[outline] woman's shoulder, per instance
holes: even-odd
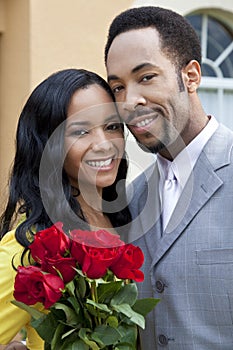
[[[14,229],[12,230],[7,232],[3,237],[0,242],[0,245],[7,244],[5,243],[13,242],[15,239],[15,233],[16,229]]]
[[[16,266],[20,264],[20,260],[24,247],[16,240],[15,233],[16,229],[13,229],[5,234],[3,238],[1,239],[0,244],[0,249],[1,261],[0,265],[4,264],[5,265],[9,265],[9,262],[12,262],[13,257],[15,262]]]
[[[14,251],[19,249],[22,250],[25,248],[17,241],[16,236],[16,229],[26,218],[24,214],[18,219],[18,221],[15,226],[15,228],[7,232],[0,241],[0,252],[3,246],[6,249],[10,248],[8,249],[14,250]]]
[[[16,239],[15,234],[16,229],[14,229],[6,233],[3,237],[0,242],[0,247],[6,247],[17,248],[22,247]]]

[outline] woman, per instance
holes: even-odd
[[[30,316],[25,312],[9,303],[13,298],[14,277],[16,272],[12,266],[16,267],[20,264],[28,264],[26,251],[33,240],[33,233],[50,226],[55,222],[62,221],[66,231],[75,228],[91,229],[106,228],[123,234],[131,218],[126,202],[124,181],[127,173],[127,164],[125,152],[124,131],[115,107],[112,94],[106,82],[96,74],[85,70],[68,69],[53,74],[40,84],[32,93],[25,105],[19,119],[17,134],[16,153],[10,183],[10,192],[6,208],[1,219],[0,264],[0,321],[1,327],[0,344],[8,344],[23,326],[28,330],[27,348],[33,350],[43,350],[43,343],[30,325]],[[17,227],[13,231],[12,227],[17,221]]]

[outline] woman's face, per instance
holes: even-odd
[[[64,141],[65,149],[65,155],[64,168],[69,178],[71,185],[85,191],[91,187],[95,186],[100,193],[103,188],[109,186],[114,183],[117,175],[119,164],[123,155],[125,147],[124,137],[121,123],[114,104],[110,95],[99,85],[94,84],[85,88],[77,90],[72,97],[68,110]]]

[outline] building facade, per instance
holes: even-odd
[[[165,0],[155,1],[138,0],[134,1],[126,0],[89,0],[0,0],[0,199],[0,210],[4,203],[7,181],[14,154],[14,144],[17,121],[24,102],[34,87],[50,74],[60,69],[71,67],[84,68],[95,71],[105,78],[105,71],[103,53],[109,24],[114,16],[127,8],[148,5],[160,6],[175,10],[188,18],[198,33],[202,42],[203,64],[203,77],[200,89],[200,94],[207,113],[213,114],[221,121],[233,129],[233,0],[198,0],[191,2],[183,0]],[[134,154],[129,156],[133,158]]]

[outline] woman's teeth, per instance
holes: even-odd
[[[97,168],[109,166],[111,164],[112,160],[112,158],[109,159],[104,161],[87,161],[87,164],[93,167],[99,167]]]
[[[137,127],[143,127],[149,124],[153,119],[151,117],[150,119],[146,119],[137,123],[136,124]]]

